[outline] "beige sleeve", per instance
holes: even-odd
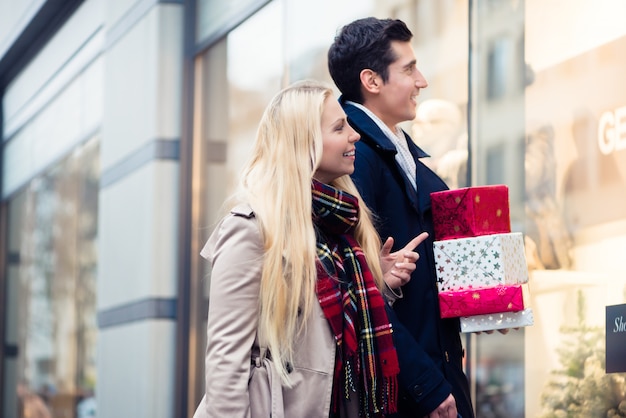
[[[206,382],[206,392],[201,407],[203,411],[197,416],[208,417],[248,417],[250,413],[249,407],[248,382],[251,364],[250,360],[258,325],[258,301],[262,266],[263,248],[257,223],[254,218],[231,214],[223,220],[212,235],[206,248],[211,254],[212,267],[210,289],[207,334],[207,347],[205,360]]]

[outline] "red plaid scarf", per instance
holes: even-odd
[[[383,417],[396,411],[397,397],[397,378],[399,367],[392,336],[392,328],[385,311],[384,300],[376,285],[362,250],[352,234],[358,221],[358,200],[353,196],[314,180],[312,188],[313,198],[313,220],[317,230],[318,263],[317,297],[337,342],[332,410],[337,412],[341,393],[347,400],[351,392],[358,392],[360,415],[366,417]]]

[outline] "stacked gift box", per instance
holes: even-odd
[[[474,332],[527,326],[533,323],[532,311],[525,303],[528,299],[528,274],[522,233],[511,232],[509,208],[508,189],[505,185],[493,185],[442,191],[431,194],[431,200],[435,234],[434,249],[441,316],[445,318],[460,317],[461,332]]]

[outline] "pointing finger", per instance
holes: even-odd
[[[418,245],[422,243],[429,235],[427,232],[423,232],[416,237],[411,240],[404,248],[404,249],[411,250],[415,249]]]

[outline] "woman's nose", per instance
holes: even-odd
[[[351,139],[350,137],[351,142],[356,142],[360,140],[360,134],[354,130],[354,129],[350,127],[351,131],[352,129]]]

